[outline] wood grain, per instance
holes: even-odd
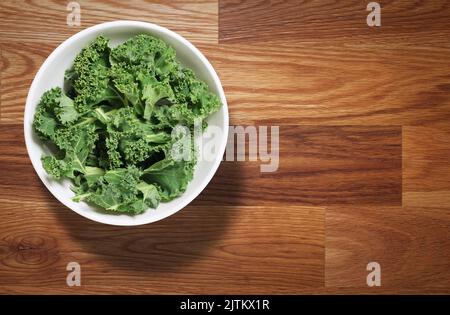
[[[450,293],[449,257],[450,193],[449,145],[450,99],[450,4],[446,1],[382,1],[382,27],[370,29],[366,24],[366,3],[359,1],[242,1],[204,0],[151,1],[80,0],[82,27],[67,27],[66,22],[66,1],[9,0],[0,2],[0,227],[0,293],[180,293],[307,294]],[[219,74],[228,100],[231,125],[280,126],[280,161],[277,173],[260,173],[260,162],[223,162],[212,182],[192,204],[172,217],[148,226],[129,228],[110,227],[88,221],[63,206],[47,191],[33,170],[25,149],[22,126],[24,106],[30,83],[44,60],[58,44],[71,35],[91,25],[118,19],[142,20],[160,24],[180,33],[200,48]],[[66,284],[66,263],[76,261],[82,265],[82,287],[69,289]],[[382,286],[374,289],[365,285],[368,261],[379,261],[382,267]]]
[[[450,42],[432,49],[413,43],[401,45],[396,42],[384,44],[365,43],[361,44],[355,40],[349,40],[345,45],[332,42],[327,42],[316,44],[244,44],[221,44],[219,50],[210,53],[204,49],[221,77],[227,96],[232,124],[296,124],[319,125],[410,125],[433,124],[446,125],[450,119],[450,75],[442,70],[450,67]]]
[[[439,40],[442,42],[448,39],[450,28],[450,22],[448,18],[450,14],[450,4],[445,1],[422,0],[418,1],[400,0],[391,0],[377,1],[381,7],[381,27],[367,28],[366,18],[369,13],[366,9],[369,2],[356,0],[336,1],[331,0],[311,1],[286,0],[280,1],[249,0],[219,0],[219,41],[224,42],[253,42],[268,41],[311,42],[335,40],[346,43],[350,39],[363,40],[396,40],[400,39],[408,40],[427,39],[433,41]]]
[[[447,207],[450,203],[450,174],[449,170],[450,152],[450,126],[443,127],[425,126],[405,126],[403,130],[403,202],[405,206],[434,207]]]
[[[142,0],[122,1],[82,0],[76,1],[81,6],[81,26],[68,27],[66,18],[68,13],[67,5],[70,1],[54,0],[28,0],[10,1],[0,2],[0,40],[4,42],[14,42],[18,43],[29,42],[58,44],[72,35],[87,27],[104,22],[119,20],[136,20],[154,23],[173,29],[196,43],[204,42],[217,43],[218,31],[217,25],[218,13],[217,1],[213,0],[169,1],[148,1]]]
[[[5,122],[16,122],[23,119],[23,115],[28,89],[33,79],[39,68],[46,58],[57,45],[45,44],[0,43],[1,49],[1,62],[3,65],[0,77],[0,121]]]
[[[450,274],[450,207],[444,209],[440,208],[362,207],[338,207],[326,208],[326,286],[343,287],[353,286],[360,287],[365,286],[367,273],[366,267],[369,262],[378,262],[381,267],[381,284],[384,289],[393,288],[426,288],[440,287],[449,290]]]
[[[291,204],[324,206],[336,204],[401,205],[401,129],[397,127],[363,126],[280,126],[280,166],[275,173],[260,173],[260,163],[225,162],[219,170],[217,175],[200,198],[202,202],[211,203],[253,205],[274,205]]]
[[[450,19],[450,4],[445,1],[410,1],[406,0],[378,1],[382,8],[382,26],[378,28],[366,26],[367,2],[355,1],[308,1],[220,0],[219,5],[219,34],[220,48],[228,51],[218,58],[218,66],[227,94],[232,112],[231,117],[235,123],[252,123],[263,120],[268,123],[335,124],[418,125],[428,123],[445,125],[449,122],[450,102],[450,75],[441,69],[450,67]],[[236,78],[241,78],[247,83],[242,86]]]

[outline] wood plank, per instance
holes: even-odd
[[[0,235],[0,287],[12,289],[16,286],[25,286],[22,293],[39,293],[50,289],[58,291],[66,289],[66,263],[76,260],[82,267],[82,286],[77,292],[103,291],[106,285],[109,293],[122,293],[120,288],[125,283],[134,292],[159,293],[201,293],[206,294],[223,293],[293,293],[309,287],[322,287],[324,282],[324,210],[320,208],[300,207],[261,207],[189,206],[174,216],[150,225],[135,227],[114,227],[91,222],[72,212],[53,199],[41,202],[13,201],[9,198],[0,200],[7,211],[0,219],[1,230]]]
[[[223,162],[212,181],[198,199],[198,204],[207,205],[273,205],[331,205],[336,204],[401,205],[401,128],[378,126],[363,127],[349,126],[326,127],[306,126],[282,126],[280,130],[280,145],[279,154],[281,158],[278,170],[273,173],[261,173],[259,162]],[[27,187],[27,200],[46,200],[48,196],[34,172],[25,149],[21,125],[0,125],[0,170],[4,177],[1,183],[0,197],[8,197],[20,198],[23,193],[23,187]]]
[[[32,1],[21,0],[17,1],[1,1],[0,6],[0,41],[21,43],[28,42],[58,44],[72,35],[87,27],[104,22],[119,20],[135,20],[155,23],[173,30],[179,33],[195,43],[217,43],[218,33],[218,9],[217,0],[157,1],[150,2],[142,0],[136,0],[123,2],[94,0],[77,0],[81,8],[81,26],[69,27],[66,22],[67,16],[70,12],[66,9],[68,2],[47,0],[41,1]]]
[[[276,46],[269,44],[247,45],[243,44],[203,45],[198,46],[213,64],[221,79],[227,96],[232,124],[254,124],[363,125],[421,125],[426,124],[447,125],[450,120],[450,75],[444,71],[450,67],[450,41],[446,45],[429,47],[392,43],[387,45],[369,44],[360,45],[357,41],[349,40],[345,46],[334,43],[293,45],[287,44]],[[40,66],[57,44],[1,42],[4,69],[0,74],[2,122],[21,122],[29,86]]]
[[[334,41],[314,44],[294,44],[290,42],[275,45],[271,43],[245,44],[221,44],[217,50],[208,50],[206,46],[201,46],[220,76],[227,98],[230,111],[230,119],[233,124],[258,124],[357,125],[420,125],[426,124],[445,125],[450,121],[450,75],[447,70],[450,66],[450,42],[437,46],[425,47],[421,45],[361,43],[354,39],[348,39],[344,45]]]
[[[368,27],[366,20],[369,13],[366,9],[369,2],[324,0],[320,1],[300,1],[293,0],[275,1],[253,0],[249,1],[237,0],[219,0],[219,42],[258,42],[271,41],[312,42],[334,40],[345,42],[352,38],[360,41],[371,40],[387,41],[391,40],[414,41],[418,39],[422,42],[433,41],[447,42],[450,31],[450,4],[445,1],[435,1],[383,0],[378,2],[381,6],[381,27]]]
[[[447,207],[450,203],[450,174],[449,170],[450,152],[450,126],[444,126],[439,127],[431,126],[407,126],[402,129],[404,134],[403,141],[403,201],[405,206],[436,207]]]
[[[367,274],[366,267],[369,262],[375,261],[381,265],[381,285],[383,290],[417,289],[419,291],[425,288],[448,288],[450,279],[450,208],[432,208],[370,207],[351,206],[347,207],[332,207],[326,209],[326,286],[339,287],[362,287],[366,285]]]
[[[370,204],[401,205],[401,131],[399,127],[354,127],[282,126],[280,130],[280,160],[279,169],[273,173],[260,173],[258,163],[224,163],[200,199],[204,201],[247,205],[258,204],[268,205],[283,204],[323,205],[342,204]]]

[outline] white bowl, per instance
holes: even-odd
[[[24,133],[27,150],[33,166],[39,177],[51,193],[63,204],[77,213],[89,219],[106,224],[127,226],[151,223],[170,216],[184,207],[200,194],[212,178],[221,162],[226,145],[228,133],[228,110],[224,92],[218,76],[209,62],[202,53],[187,40],[178,34],[163,27],[153,24],[135,21],[114,21],[93,26],[74,35],[57,47],[44,62],[33,81],[27,97],[24,116]],[[76,55],[99,35],[103,35],[110,39],[110,46],[116,46],[133,36],[142,33],[150,34],[162,39],[176,50],[178,60],[185,66],[193,69],[197,76],[208,84],[211,91],[220,97],[222,105],[219,111],[211,115],[207,121],[209,126],[216,126],[220,128],[221,132],[220,136],[212,139],[216,154],[213,159],[204,159],[197,162],[193,178],[183,195],[167,203],[162,203],[155,209],[149,209],[144,213],[133,216],[122,214],[108,214],[85,202],[75,202],[70,199],[75,195],[70,189],[71,182],[67,180],[58,181],[51,178],[44,170],[41,163],[41,155],[50,152],[34,133],[32,123],[36,107],[43,93],[50,88],[57,86],[63,87],[64,75],[65,70],[70,68]]]

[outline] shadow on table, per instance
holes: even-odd
[[[223,162],[213,180],[196,200],[176,214],[157,222],[141,226],[129,227],[121,227],[105,225],[88,220],[73,212],[69,208],[51,206],[60,221],[74,239],[84,246],[86,252],[96,255],[104,263],[108,263],[116,267],[132,270],[136,272],[165,272],[184,267],[206,255],[226,231],[230,222],[236,215],[239,197],[240,186],[242,182],[239,174],[243,173],[235,169],[240,167],[240,163]]]

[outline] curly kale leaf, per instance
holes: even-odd
[[[218,110],[221,104],[219,98],[214,94],[210,92],[206,83],[197,79],[194,73],[191,69],[182,69],[173,76],[172,81],[172,86],[175,93],[176,103],[183,104],[187,104],[189,109],[193,112],[194,115],[200,118],[205,118],[212,113]]]
[[[79,114],[75,109],[73,100],[64,94],[61,89],[61,88],[57,87],[45,92],[42,96],[36,110],[33,123],[34,129],[41,138],[45,140],[51,140],[53,137],[56,129],[61,125],[68,125],[79,118]]]
[[[154,154],[162,151],[171,140],[171,136],[167,132],[154,130],[150,124],[141,121],[136,115],[131,108],[123,108],[118,110],[115,114],[111,116],[111,121],[107,128],[107,135],[106,142],[109,159],[112,163],[111,168],[120,167],[124,160],[127,165],[135,165],[145,161]]]
[[[169,100],[174,98],[174,94],[170,86],[168,79],[166,79],[159,81],[154,77],[148,75],[144,75],[140,74],[138,78],[141,84],[142,88],[142,99],[145,104],[143,116],[143,119],[150,120],[152,113],[157,102],[163,99],[167,99]]]
[[[189,161],[176,161],[172,159],[164,159],[152,165],[143,172],[143,177],[145,181],[156,184],[159,189],[162,201],[168,201],[181,195],[186,189],[188,184],[192,179],[194,170],[195,162]]]
[[[192,180],[196,161],[196,154],[193,137],[191,135],[180,132],[175,132],[177,135],[173,137],[170,146],[167,146],[165,153],[165,158],[155,163],[143,171],[143,179],[147,182],[155,184],[158,188],[162,200],[167,201],[179,196],[186,190],[188,183]]]
[[[95,125],[83,124],[85,125],[76,125],[66,128],[56,130],[53,136],[53,143],[59,148],[61,152],[64,152],[64,156],[62,159],[58,159],[54,156],[48,155],[42,157],[43,166],[47,173],[52,175],[56,178],[66,177],[73,178],[76,176],[76,172],[81,173],[86,173],[85,164],[86,160],[90,152],[94,149],[98,136],[95,130]]]
[[[39,136],[41,138],[45,140],[50,140],[53,136],[55,132],[56,127],[58,124],[58,120],[55,115],[54,108],[58,106],[59,100],[61,93],[61,89],[58,87],[47,91],[43,94],[39,103],[36,110],[33,122],[33,127],[35,131]]]
[[[159,128],[172,128],[179,124],[185,125],[190,128],[193,127],[196,121],[202,122],[203,127],[206,127],[205,119],[211,114],[219,109],[221,105],[219,98],[214,94],[210,92],[205,82],[199,81],[191,69],[183,69],[171,75],[170,84],[172,93],[169,99],[172,104],[161,104],[153,108],[153,117],[155,124]]]
[[[131,105],[140,116],[149,121],[153,110],[153,109],[157,102],[161,101],[162,99],[173,100],[174,94],[167,78],[163,79],[159,81],[152,72],[145,71],[137,66],[131,66],[122,62],[114,64],[111,68],[111,76],[118,91],[123,94],[125,106]]]
[[[110,49],[108,45],[109,40],[100,35],[95,41],[91,43],[78,54],[74,61],[73,68],[66,73],[66,79],[72,80],[74,89],[76,94],[75,101],[75,108],[82,113],[88,112],[96,105],[103,101],[113,102],[121,99],[121,98],[111,82],[110,78],[109,63],[109,59]]]
[[[121,62],[112,65],[110,72],[111,78],[116,88],[123,96],[123,101],[125,106],[133,106],[138,113],[142,115],[144,111],[141,98],[141,93],[139,85],[136,79],[136,72],[140,70],[135,68],[137,67]]]
[[[178,70],[179,66],[179,63],[176,59],[176,55],[175,50],[160,39],[149,35],[141,34],[128,40],[111,51],[110,60],[111,64],[124,63],[133,66],[137,66],[148,73],[149,71],[155,74],[160,78],[167,76],[171,73]]]
[[[121,212],[130,212],[134,214],[138,214],[150,207],[155,208],[159,205],[160,197],[158,191],[155,186],[144,182],[139,179],[142,173],[137,167],[131,166],[127,168],[120,168],[108,171],[98,177],[94,185],[75,188],[77,194],[74,200],[87,200],[107,210]]]

